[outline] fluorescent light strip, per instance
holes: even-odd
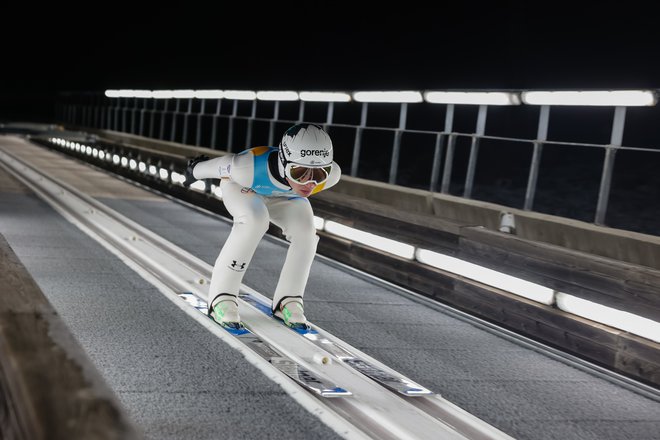
[[[573,105],[590,106],[654,106],[657,101],[655,93],[649,90],[623,90],[619,91],[528,91],[522,93],[522,99],[524,103],[532,105],[564,105],[569,106]]]
[[[202,180],[198,180],[190,185],[190,188],[194,189],[198,191],[204,192],[206,188],[205,182]]]
[[[324,224],[325,220],[323,218],[316,216],[314,216],[313,222],[314,220],[315,229],[319,230],[323,230],[324,228]]]
[[[256,100],[256,93],[253,91],[230,90],[229,90],[225,90],[224,95],[224,99],[241,100]]]
[[[409,259],[415,258],[420,262],[482,283],[531,300],[548,305],[552,305],[556,302],[559,309],[612,327],[617,328],[660,343],[660,323],[631,313],[617,310],[569,295],[549,288],[452,257],[423,249],[416,249],[412,246],[349,227],[333,221],[325,221],[324,230],[330,233]],[[320,230],[323,219],[315,217],[315,227]]]
[[[221,90],[195,90],[194,93],[194,97],[198,99],[222,99],[224,96],[224,92]]]
[[[299,96],[302,101],[319,102],[347,102],[351,101],[351,97],[348,93],[338,92],[300,92]]]
[[[132,97],[137,98],[152,98],[153,94],[154,93],[150,90],[133,90],[132,93]]]
[[[174,91],[172,90],[156,90],[152,91],[152,98],[157,99],[170,99],[174,97]]]
[[[152,91],[148,90],[141,90],[121,89],[117,90],[109,89],[104,92],[106,97],[115,98],[151,98],[153,93]]]
[[[133,90],[125,89],[121,89],[117,90],[106,90],[105,92],[105,96],[113,98],[133,97]]]
[[[298,93],[293,91],[258,91],[255,97],[259,100],[270,101],[297,101],[299,98]]]
[[[544,304],[551,305],[554,301],[554,291],[543,286],[533,283],[508,275],[471,263],[452,257],[427,250],[417,248],[416,257],[418,261],[440,269],[448,271],[497,288]]]
[[[561,292],[557,292],[556,296],[557,306],[562,310],[612,327],[617,328],[654,341],[660,343],[660,323],[634,314],[605,306]]]
[[[352,228],[333,221],[326,221],[324,229],[328,232],[372,247],[378,249],[409,259],[413,259],[414,255],[414,247],[410,245]]]
[[[422,94],[417,91],[361,91],[353,93],[353,99],[359,102],[379,102],[386,103],[384,102],[395,103],[417,103],[423,101]]]
[[[434,91],[424,92],[424,97],[426,101],[431,103],[450,104],[490,105],[519,105],[521,101],[517,93],[498,92],[456,92]]]
[[[193,90],[188,89],[185,89],[181,90],[173,90],[172,92],[172,96],[173,98],[182,99],[187,99],[194,98],[195,96],[195,91]]]
[[[176,172],[172,171],[170,177],[172,182],[176,183],[181,184],[185,181],[185,176]]]

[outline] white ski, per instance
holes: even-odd
[[[305,330],[291,329],[315,344],[315,345],[331,354],[341,361],[368,377],[389,389],[409,397],[429,395],[434,393],[405,377],[401,375],[391,373],[377,366],[357,355],[353,353],[348,349],[341,345],[332,341],[312,326],[310,330]],[[273,317],[272,311],[269,304],[262,299],[247,292],[241,292],[239,297],[259,310],[263,313],[279,321],[284,325],[283,321]]]
[[[309,370],[292,359],[280,352],[274,347],[255,334],[246,327],[241,329],[222,328],[237,338],[257,354],[266,360],[301,386],[322,397],[339,397],[352,395],[351,392],[330,383],[330,381],[320,377],[315,373]],[[205,301],[201,300],[193,294],[188,292],[178,294],[180,297],[202,314],[207,315],[207,305]]]

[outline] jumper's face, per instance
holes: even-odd
[[[287,177],[287,181],[291,187],[294,192],[298,195],[304,197],[308,197],[312,192],[317,185],[315,182],[311,182],[304,184],[297,183]]]

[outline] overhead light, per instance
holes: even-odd
[[[224,91],[224,99],[241,100],[256,100],[256,93],[253,91],[230,90],[229,90]]]
[[[368,102],[411,103],[423,102],[422,94],[417,91],[361,91],[353,93],[353,100],[360,102]]]
[[[221,90],[195,90],[194,93],[194,97],[198,99],[222,99],[224,96],[224,92]]]
[[[461,92],[439,91],[429,91],[424,93],[424,97],[426,101],[431,103],[450,104],[488,105],[520,105],[520,99],[517,93],[501,92]]]
[[[152,98],[153,92],[150,90],[133,90],[132,93],[132,97],[139,98]]]
[[[257,100],[272,101],[297,101],[299,98],[297,92],[293,91],[259,91],[256,95]]]
[[[317,102],[347,102],[351,101],[351,97],[348,93],[340,92],[300,92],[300,99],[304,101]]]
[[[152,98],[157,99],[169,99],[174,98],[174,91],[172,90],[156,90],[152,91]]]
[[[105,90],[105,96],[111,98],[116,98],[120,97],[120,92],[119,90],[109,89],[110,90]]]
[[[182,90],[173,90],[172,92],[173,98],[182,99],[187,99],[194,98],[195,96],[195,91],[193,90],[188,89],[184,89]]]
[[[629,332],[654,341],[660,343],[660,323],[656,321],[636,315],[632,313],[619,310],[596,303],[561,292],[557,292],[556,297],[558,307],[562,310],[585,318],[600,323]]]
[[[524,103],[534,105],[555,105],[578,106],[652,106],[656,105],[657,99],[656,95],[653,91],[647,90],[621,90],[617,91],[528,91],[522,93],[522,99]]]
[[[106,97],[117,98],[125,98],[134,97],[136,92],[135,90],[127,89],[122,89],[114,90],[110,89],[105,91],[105,95]]]

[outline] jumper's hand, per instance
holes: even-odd
[[[210,157],[203,155],[199,155],[194,158],[190,159],[187,164],[184,174],[185,179],[183,183],[184,187],[189,187],[193,183],[199,179],[194,178],[193,171],[194,167],[200,162],[205,161],[210,159]]]

